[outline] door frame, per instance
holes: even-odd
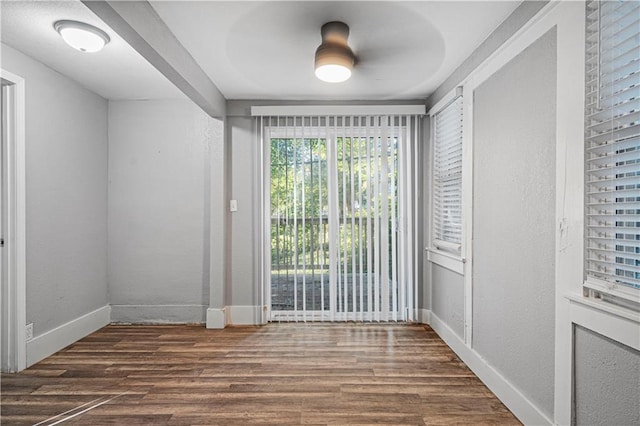
[[[329,143],[330,135],[323,131],[315,130],[303,135],[301,131],[298,135],[294,134],[289,135],[283,129],[287,126],[271,125],[263,125],[259,131],[262,153],[263,180],[262,189],[264,203],[262,208],[264,236],[264,240],[262,244],[264,256],[264,261],[262,265],[263,283],[262,288],[266,314],[263,323],[274,321],[334,321],[337,294],[334,283],[327,282],[330,295],[329,300],[329,311],[306,311],[302,314],[295,310],[287,311],[273,311],[272,306],[272,294],[271,271],[272,260],[271,233],[271,139],[276,138],[294,138],[299,137],[325,139],[327,144],[327,155],[329,155]],[[336,250],[329,241],[329,250]],[[327,202],[331,205],[330,195]]]
[[[3,208],[6,215],[5,245],[2,251],[6,267],[6,282],[2,285],[1,300],[3,314],[0,319],[3,336],[7,337],[6,346],[2,346],[2,371],[17,372],[26,368],[26,221],[26,190],[25,135],[26,118],[25,79],[0,68],[3,90],[8,94],[7,101],[9,123],[4,131],[8,131],[8,137],[3,139],[5,157],[3,170],[6,195]]]
[[[404,300],[404,305],[396,311],[390,311],[385,315],[384,310],[364,313],[348,312],[337,312],[338,293],[330,271],[341,266],[330,265],[337,258],[335,245],[336,235],[329,237],[330,276],[329,280],[329,311],[300,311],[294,310],[272,311],[271,283],[271,138],[325,138],[327,142],[327,175],[329,188],[337,183],[337,177],[332,174],[337,172],[337,161],[332,169],[333,159],[337,159],[337,134],[328,130],[307,129],[289,134],[284,130],[286,123],[281,127],[278,119],[275,123],[265,124],[261,115],[256,121],[255,130],[258,142],[257,169],[259,193],[258,198],[261,234],[260,248],[261,252],[257,254],[260,290],[258,290],[264,305],[262,320],[263,324],[272,321],[377,321],[397,321],[400,314],[402,321],[413,321],[417,316],[417,263],[413,267],[411,274],[413,285],[405,290],[409,293]],[[418,119],[415,121],[415,142],[408,144],[406,156],[414,156],[413,167],[406,178],[412,180],[406,189],[407,193],[403,195],[398,191],[398,200],[413,196],[417,199],[417,156],[414,151],[418,143]],[[380,137],[390,137],[396,140],[397,156],[401,151],[399,141],[408,138],[412,134],[408,125],[391,126],[380,134]],[[407,221],[417,229],[417,204],[413,207],[407,207]],[[409,262],[413,261],[418,252],[416,240],[409,239],[409,252],[404,254]],[[332,222],[333,205],[336,201],[328,197],[329,222]],[[402,114],[381,114],[386,116],[399,115],[410,115],[401,110]],[[291,115],[291,117],[316,117],[312,115]],[[349,137],[364,137],[356,132]],[[331,117],[349,117],[350,115],[331,115]],[[398,175],[396,185],[399,185],[402,178]],[[418,114],[412,115],[422,115],[424,111],[417,109]],[[338,222],[337,211],[333,222]]]

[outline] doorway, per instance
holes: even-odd
[[[26,316],[26,263],[25,240],[25,84],[24,79],[0,69],[1,75],[1,109],[0,182],[0,303],[2,310],[0,317],[1,351],[1,368],[3,372],[16,372],[26,368],[26,338],[25,334]]]
[[[268,256],[270,260],[265,296],[268,302],[270,321],[405,321],[413,319],[415,308],[415,216],[416,198],[411,195],[417,168],[413,165],[417,116],[334,116],[330,117],[263,117],[263,144],[266,155],[265,165],[269,171],[266,199],[269,233]]]

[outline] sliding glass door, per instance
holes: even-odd
[[[415,202],[412,191],[415,173],[414,158],[417,117],[397,116],[364,116],[357,117],[262,117],[262,136],[269,172],[267,190],[270,258],[268,287],[265,292],[270,305],[270,320],[275,321],[330,321],[334,320],[379,321],[413,319],[415,294],[413,226]]]
[[[329,310],[330,298],[328,286],[329,278],[327,158],[327,137],[317,138],[289,135],[282,135],[275,135],[270,140],[270,149],[271,247],[271,310],[278,312],[308,311],[318,313]]]

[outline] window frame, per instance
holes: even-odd
[[[452,90],[430,109],[429,113],[430,127],[429,132],[430,136],[429,151],[429,213],[428,230],[426,251],[428,260],[433,263],[457,273],[463,276],[465,259],[463,254],[466,242],[464,186],[465,186],[465,176],[468,172],[465,168],[465,158],[467,154],[465,148],[465,104],[462,85]],[[461,97],[461,125],[462,135],[461,140],[462,162],[462,170],[460,176],[461,219],[460,230],[460,243],[458,244],[436,239],[434,233],[435,217],[434,213],[435,197],[435,161],[435,144],[436,116],[454,103]]]
[[[589,231],[590,221],[589,217],[590,211],[589,203],[590,199],[590,178],[593,178],[589,165],[590,155],[589,129],[590,123],[588,115],[589,109],[589,71],[588,66],[589,58],[588,53],[589,45],[586,39],[588,34],[585,34],[585,80],[584,85],[585,95],[584,114],[585,118],[584,127],[584,150],[585,154],[584,165],[584,179],[585,185],[584,210],[583,214],[584,222],[584,265],[583,269],[584,279],[582,286],[584,296],[611,300],[617,303],[626,301],[636,305],[640,303],[640,289],[625,285],[596,276],[589,272],[590,244],[590,238]],[[597,35],[598,50],[596,54],[597,58],[597,71],[591,73],[596,76],[598,86],[600,86],[602,60],[600,50],[601,36],[598,31],[593,32]],[[585,32],[589,31],[589,14],[585,12]],[[610,204],[612,209],[616,210],[618,205],[624,207],[624,203],[620,204],[614,201]],[[598,23],[602,18],[601,5],[599,5],[597,13]],[[608,227],[612,232],[616,233],[616,225]],[[589,8],[590,2],[586,2],[585,10]],[[613,245],[619,240],[613,239]],[[612,221],[616,221],[615,214]],[[611,256],[618,256],[615,252]],[[640,310],[640,305],[635,310]],[[612,135],[616,132],[612,130]],[[615,167],[610,170],[615,171]]]

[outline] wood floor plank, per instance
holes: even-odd
[[[3,374],[1,378],[0,423],[9,425],[32,424],[54,418],[50,423],[64,418],[67,424],[88,425],[118,424],[195,425],[303,424],[308,425],[351,424],[434,425],[453,424],[521,424],[428,326],[399,324],[304,324],[273,323],[263,327],[232,327],[222,330],[208,330],[200,326],[147,326],[113,325],[101,329],[19,374]]]

